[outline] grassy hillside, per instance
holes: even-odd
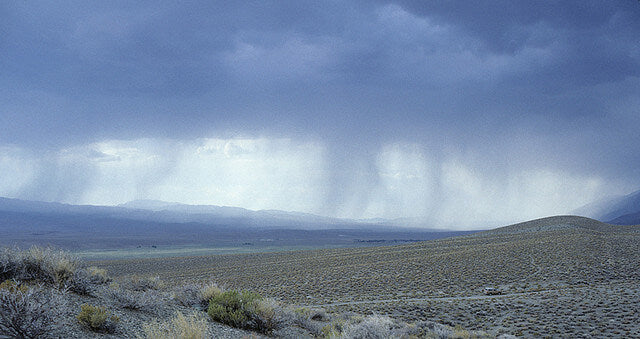
[[[607,225],[591,219],[571,216],[561,216],[541,219],[466,236],[396,246],[295,252],[102,262],[97,264],[116,274],[149,273],[158,274],[166,281],[177,283],[212,279],[225,286],[258,291],[262,294],[300,305],[319,306],[331,310],[386,314],[411,320],[434,319],[447,324],[482,330],[495,329],[506,332],[531,336],[546,334],[603,335],[639,335],[640,312],[636,310],[640,302],[640,227]],[[483,287],[495,287],[503,294],[496,296],[484,296]]]

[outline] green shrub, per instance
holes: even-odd
[[[265,333],[271,332],[274,328],[274,309],[269,304],[264,302],[260,295],[256,293],[248,291],[244,291],[240,292],[234,290],[217,293],[210,300],[207,312],[212,320],[226,324],[233,327],[253,330]]]
[[[240,328],[244,328],[248,327],[248,318],[243,310],[239,309],[235,309],[218,304],[212,303],[209,305],[208,312],[209,316],[215,321],[223,323],[233,327]]]
[[[103,332],[112,333],[115,329],[116,326],[119,321],[118,317],[114,315],[112,316],[109,311],[102,307],[89,305],[90,304],[82,304],[80,313],[76,317],[79,322],[91,330],[97,332]]]

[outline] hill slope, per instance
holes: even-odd
[[[614,330],[640,336],[640,329],[620,321],[640,322],[640,314],[630,311],[640,303],[640,270],[640,227],[608,225],[588,218],[568,216],[541,219],[466,236],[402,245],[385,247],[242,255],[103,262],[99,264],[111,271],[123,273],[146,272],[160,275],[170,281],[213,279],[227,286],[257,290],[263,294],[303,305],[314,305],[333,309],[394,315],[414,320],[434,318],[449,324],[461,324],[466,328],[476,329],[501,327],[526,336],[539,336],[543,333],[562,333],[566,335],[587,336],[594,330],[600,335],[616,335]],[[503,296],[488,297],[481,294],[486,285],[502,290]],[[589,328],[589,323],[602,324],[602,328]]]

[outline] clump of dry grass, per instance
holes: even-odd
[[[209,338],[213,335],[210,332],[207,319],[199,313],[195,312],[186,316],[181,313],[177,313],[171,320],[163,322],[157,321],[143,324],[142,329],[142,333],[137,335],[138,338],[155,339],[173,338],[180,339],[200,339]]]

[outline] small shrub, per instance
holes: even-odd
[[[59,286],[63,286],[67,281],[71,280],[75,273],[77,268],[77,262],[73,261],[69,258],[63,256],[52,263],[52,274],[54,283]]]
[[[90,282],[94,284],[104,284],[108,283],[112,280],[111,279],[108,275],[106,270],[104,269],[98,268],[94,266],[92,266],[87,268],[87,274],[88,272]]]
[[[420,337],[452,338],[490,338],[494,337],[483,331],[472,331],[464,330],[459,324],[454,327],[429,321],[419,321],[409,328],[408,328],[406,333],[413,336]]]
[[[81,295],[93,295],[93,287],[90,279],[87,272],[79,269],[74,272],[70,279],[65,283],[64,282],[64,287],[72,292]]]
[[[208,306],[210,300],[215,296],[222,293],[222,289],[214,283],[209,283],[207,284],[189,284],[178,287],[173,293],[172,298],[184,306],[206,309]]]
[[[314,337],[323,337],[322,329],[322,325],[317,322],[311,320],[311,316],[316,311],[314,310],[303,307],[297,308],[291,308],[289,307],[285,308],[278,304],[274,305],[275,315],[274,327],[277,329],[283,329],[289,327],[297,327],[305,330]],[[276,337],[280,336],[276,332]]]
[[[251,311],[250,318],[252,321],[252,327],[257,330],[264,333],[269,333],[280,326],[286,320],[279,316],[283,313],[279,304],[273,299],[268,298],[266,299],[256,299],[251,306]]]
[[[186,316],[181,313],[177,313],[171,321],[163,322],[151,322],[143,325],[143,334],[138,336],[138,338],[155,339],[173,338],[180,339],[198,339],[211,338],[212,336],[209,329],[207,320],[201,315],[196,313]]]
[[[193,284],[187,284],[179,287],[172,293],[172,298],[180,304],[187,307],[193,307],[202,305],[202,301],[200,295],[201,285]]]
[[[289,324],[285,323],[285,326],[289,326],[294,325],[307,331],[314,337],[323,337],[323,327],[321,323],[320,324],[316,322],[312,321],[309,318],[299,317]]]
[[[214,321],[220,322],[227,325],[238,328],[244,328],[248,327],[248,318],[243,310],[230,308],[220,304],[214,303],[210,303],[207,313]]]
[[[341,337],[347,339],[383,339],[395,337],[399,337],[392,332],[393,322],[389,317],[373,315],[365,318],[361,322],[357,323],[348,324],[344,329]]]
[[[161,289],[164,285],[158,276],[152,277],[134,275],[128,277],[123,280],[121,284],[127,289],[138,291],[157,290]]]
[[[344,321],[342,320],[336,320],[326,325],[321,329],[322,335],[323,337],[328,338],[335,338],[339,337],[343,330],[344,325]]]
[[[264,333],[268,333],[274,328],[267,328],[263,326],[268,322],[261,319],[268,311],[257,303],[262,299],[259,294],[248,291],[244,291],[240,292],[233,290],[220,293],[211,298],[207,312],[212,320],[226,324],[234,327],[255,330]]]
[[[213,298],[218,295],[222,293],[222,289],[217,286],[218,285],[214,283],[210,283],[205,285],[200,289],[199,294],[200,302],[207,303]]]
[[[37,288],[29,288],[25,286],[16,284],[15,282],[6,281],[1,284],[0,293],[0,333],[11,337],[22,338],[36,338],[45,334],[57,318],[62,301],[59,295],[55,294],[51,294],[47,295],[44,290]]]
[[[118,306],[122,308],[133,310],[151,312],[155,310],[160,303],[160,299],[155,291],[134,292],[117,287],[109,289],[109,294]]]
[[[100,332],[113,333],[118,322],[119,322],[119,318],[114,315],[110,315],[109,311],[102,307],[89,305],[90,304],[82,304],[80,313],[76,317],[79,323],[93,331]]]
[[[309,317],[310,319],[316,321],[321,321],[326,322],[324,321],[328,321],[332,318],[323,310],[314,309],[310,311]]]

